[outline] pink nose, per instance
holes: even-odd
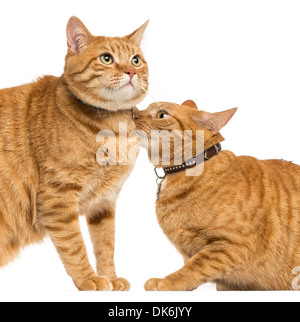
[[[133,79],[136,74],[136,71],[132,69],[130,70],[125,71],[125,73],[129,75],[131,81]]]

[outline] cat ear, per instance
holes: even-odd
[[[198,110],[198,108],[196,104],[193,100],[187,100],[189,101],[184,101],[186,102],[182,103],[182,105],[187,106],[188,106],[197,110]]]
[[[136,45],[140,46],[146,29],[149,23],[149,19],[147,22],[138,29],[129,35],[124,38],[126,38],[132,40]]]
[[[88,30],[79,18],[73,16],[70,19],[67,26],[67,38],[68,42],[69,54],[78,54],[82,49],[83,48],[88,45],[90,40],[92,36]]]
[[[200,111],[195,115],[191,117],[202,127],[207,129],[215,134],[217,134],[231,119],[237,111],[237,107],[223,112],[215,113],[210,113],[202,111]]]

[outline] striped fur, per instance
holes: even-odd
[[[297,277],[293,273],[294,268],[300,267],[300,167],[289,162],[274,160],[261,161],[251,157],[238,157],[229,151],[223,151],[205,164],[202,176],[189,177],[183,172],[168,175],[164,180],[159,200],[156,206],[158,220],[164,232],[184,257],[185,263],[183,268],[163,279],[150,279],[145,286],[146,290],[175,291],[190,291],[207,282],[216,283],[218,290],[293,290],[293,281]],[[151,129],[204,130],[205,149],[223,140],[218,131],[230,120],[235,110],[212,114],[198,111],[192,103],[181,106],[169,103],[152,104],[148,110],[138,113],[136,123],[138,128],[145,130],[149,134]],[[156,118],[157,112],[161,110],[167,111],[170,116],[161,120]]]
[[[88,42],[81,41],[76,52],[72,51],[72,45],[69,38],[69,52],[66,58],[65,73],[60,77],[46,76],[34,83],[0,91],[0,183],[1,187],[0,202],[0,266],[3,266],[16,257],[20,250],[27,245],[41,241],[46,235],[51,238],[69,275],[79,290],[110,290],[112,286],[116,290],[128,290],[129,284],[126,280],[117,278],[114,265],[114,240],[115,204],[121,188],[133,168],[135,160],[130,158],[128,166],[100,166],[96,161],[96,154],[101,145],[96,139],[100,130],[111,130],[127,139],[127,134],[119,134],[119,122],[127,122],[128,132],[135,129],[131,108],[145,97],[145,91],[140,89],[139,84],[146,90],[147,86],[148,69],[139,46],[141,35],[145,29],[145,25],[134,33],[122,38],[95,37],[90,34],[79,19],[72,17],[68,25],[68,37],[77,36],[72,40],[78,41],[77,33]],[[86,215],[97,262],[97,274],[90,265],[80,229],[78,219],[79,215]],[[124,71],[129,68],[134,68],[131,64],[131,57],[138,54],[144,62],[136,71],[137,75],[135,85],[122,90],[118,86],[118,80],[129,77]],[[101,63],[99,57],[104,52],[108,52],[115,57],[115,63],[111,66],[106,66]],[[127,148],[117,145],[117,156],[128,153]],[[109,92],[109,96],[103,96],[104,89]],[[129,142],[128,149],[134,145]]]

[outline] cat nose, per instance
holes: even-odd
[[[136,74],[136,71],[132,69],[130,70],[125,71],[125,73],[129,75],[131,81],[133,79]]]

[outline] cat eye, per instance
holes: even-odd
[[[140,56],[135,56],[132,60],[132,65],[136,67],[137,67],[141,66],[142,62],[140,58],[138,57]]]
[[[104,55],[100,56],[100,59],[103,64],[107,65],[111,65],[114,61],[113,57],[109,54],[102,54]]]
[[[165,111],[159,111],[157,115],[156,116],[157,119],[162,119],[169,116],[169,114]]]

